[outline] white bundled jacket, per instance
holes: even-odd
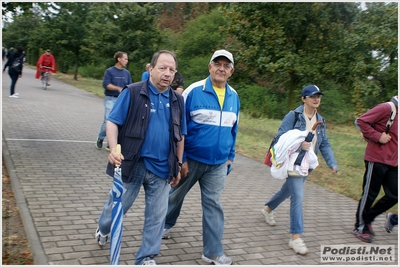
[[[280,136],[279,140],[273,147],[272,158],[271,160],[273,163],[270,169],[273,177],[277,179],[284,179],[288,177],[288,172],[290,172],[297,176],[308,176],[308,169],[315,169],[318,165],[318,159],[313,149],[308,150],[305,154],[300,166],[294,164],[295,161],[299,153],[295,151],[297,151],[305,139],[309,132],[307,131],[301,131],[297,129],[293,129],[288,131]]]

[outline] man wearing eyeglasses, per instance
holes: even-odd
[[[185,100],[185,106],[187,129],[187,134],[185,138],[185,147],[181,172],[182,178],[177,187],[171,189],[168,204],[168,209],[163,236],[164,240],[170,237],[169,232],[176,222],[186,195],[195,183],[199,182],[201,193],[203,216],[203,251],[202,260],[219,265],[232,265],[232,259],[224,254],[222,239],[224,228],[224,213],[219,199],[224,188],[225,180],[231,169],[235,155],[235,147],[238,128],[238,121],[240,106],[240,101],[237,93],[227,82],[228,78],[234,73],[234,62],[232,54],[225,50],[216,50],[208,65],[210,75],[205,79],[191,84],[182,94]]]

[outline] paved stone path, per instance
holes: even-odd
[[[22,78],[18,80],[16,91],[20,93],[20,99],[8,98],[10,81],[7,73],[2,74],[3,156],[12,180],[12,184],[34,257],[35,264],[66,265],[109,265],[109,243],[103,249],[94,241],[94,234],[99,216],[112,184],[112,179],[105,174],[108,151],[95,149],[95,141],[103,116],[103,102],[101,98],[54,79],[47,90],[42,90],[39,81],[34,78],[35,71],[26,67]],[[321,265],[321,245],[365,245],[351,234],[357,202],[341,195],[336,194],[309,182],[305,183],[304,215],[305,221],[304,239],[310,251],[306,256],[297,255],[288,247],[289,235],[289,199],[276,210],[277,227],[268,227],[260,213],[261,208],[283,182],[270,177],[268,166],[241,155],[237,155],[232,173],[228,177],[222,199],[225,215],[225,231],[223,239],[226,254],[232,257],[237,265]],[[196,185],[185,199],[181,215],[176,226],[171,231],[171,239],[162,241],[161,253],[156,259],[159,265],[206,265],[202,260],[201,210],[199,189]],[[132,265],[141,240],[144,204],[142,191],[131,209],[124,218],[124,227],[121,256],[121,265]],[[374,224],[376,235],[373,245],[395,245],[398,250],[398,230],[388,235],[383,228],[384,216],[379,216]],[[396,254],[396,262],[385,264],[398,264]]]

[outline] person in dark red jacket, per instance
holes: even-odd
[[[355,228],[353,234],[363,242],[372,243],[372,238],[375,234],[371,225],[375,218],[397,204],[398,200],[398,120],[396,115],[389,132],[386,132],[386,126],[389,118],[392,112],[391,104],[387,102],[379,104],[355,120],[355,124],[359,128],[363,135],[368,141],[364,156],[365,168],[366,168],[363,180],[363,192],[357,208]],[[381,186],[386,194],[381,198],[372,206],[379,193]],[[394,96],[391,100],[395,105],[397,114],[398,104],[398,97]]]
[[[51,68],[49,72],[48,81],[49,82],[51,78],[51,73],[55,73],[57,71],[55,58],[54,57],[51,53],[51,49],[47,49],[45,53],[41,55],[39,59],[36,64],[37,70],[35,78],[38,79],[41,77],[41,73],[46,71],[46,68],[43,67],[47,67]],[[47,86],[50,86],[50,84],[47,84]]]

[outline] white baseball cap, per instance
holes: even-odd
[[[233,64],[234,64],[234,62],[233,57],[231,53],[225,50],[217,50],[217,52],[216,50],[211,58],[210,63],[215,59],[215,58],[220,57],[222,56],[226,58]]]

